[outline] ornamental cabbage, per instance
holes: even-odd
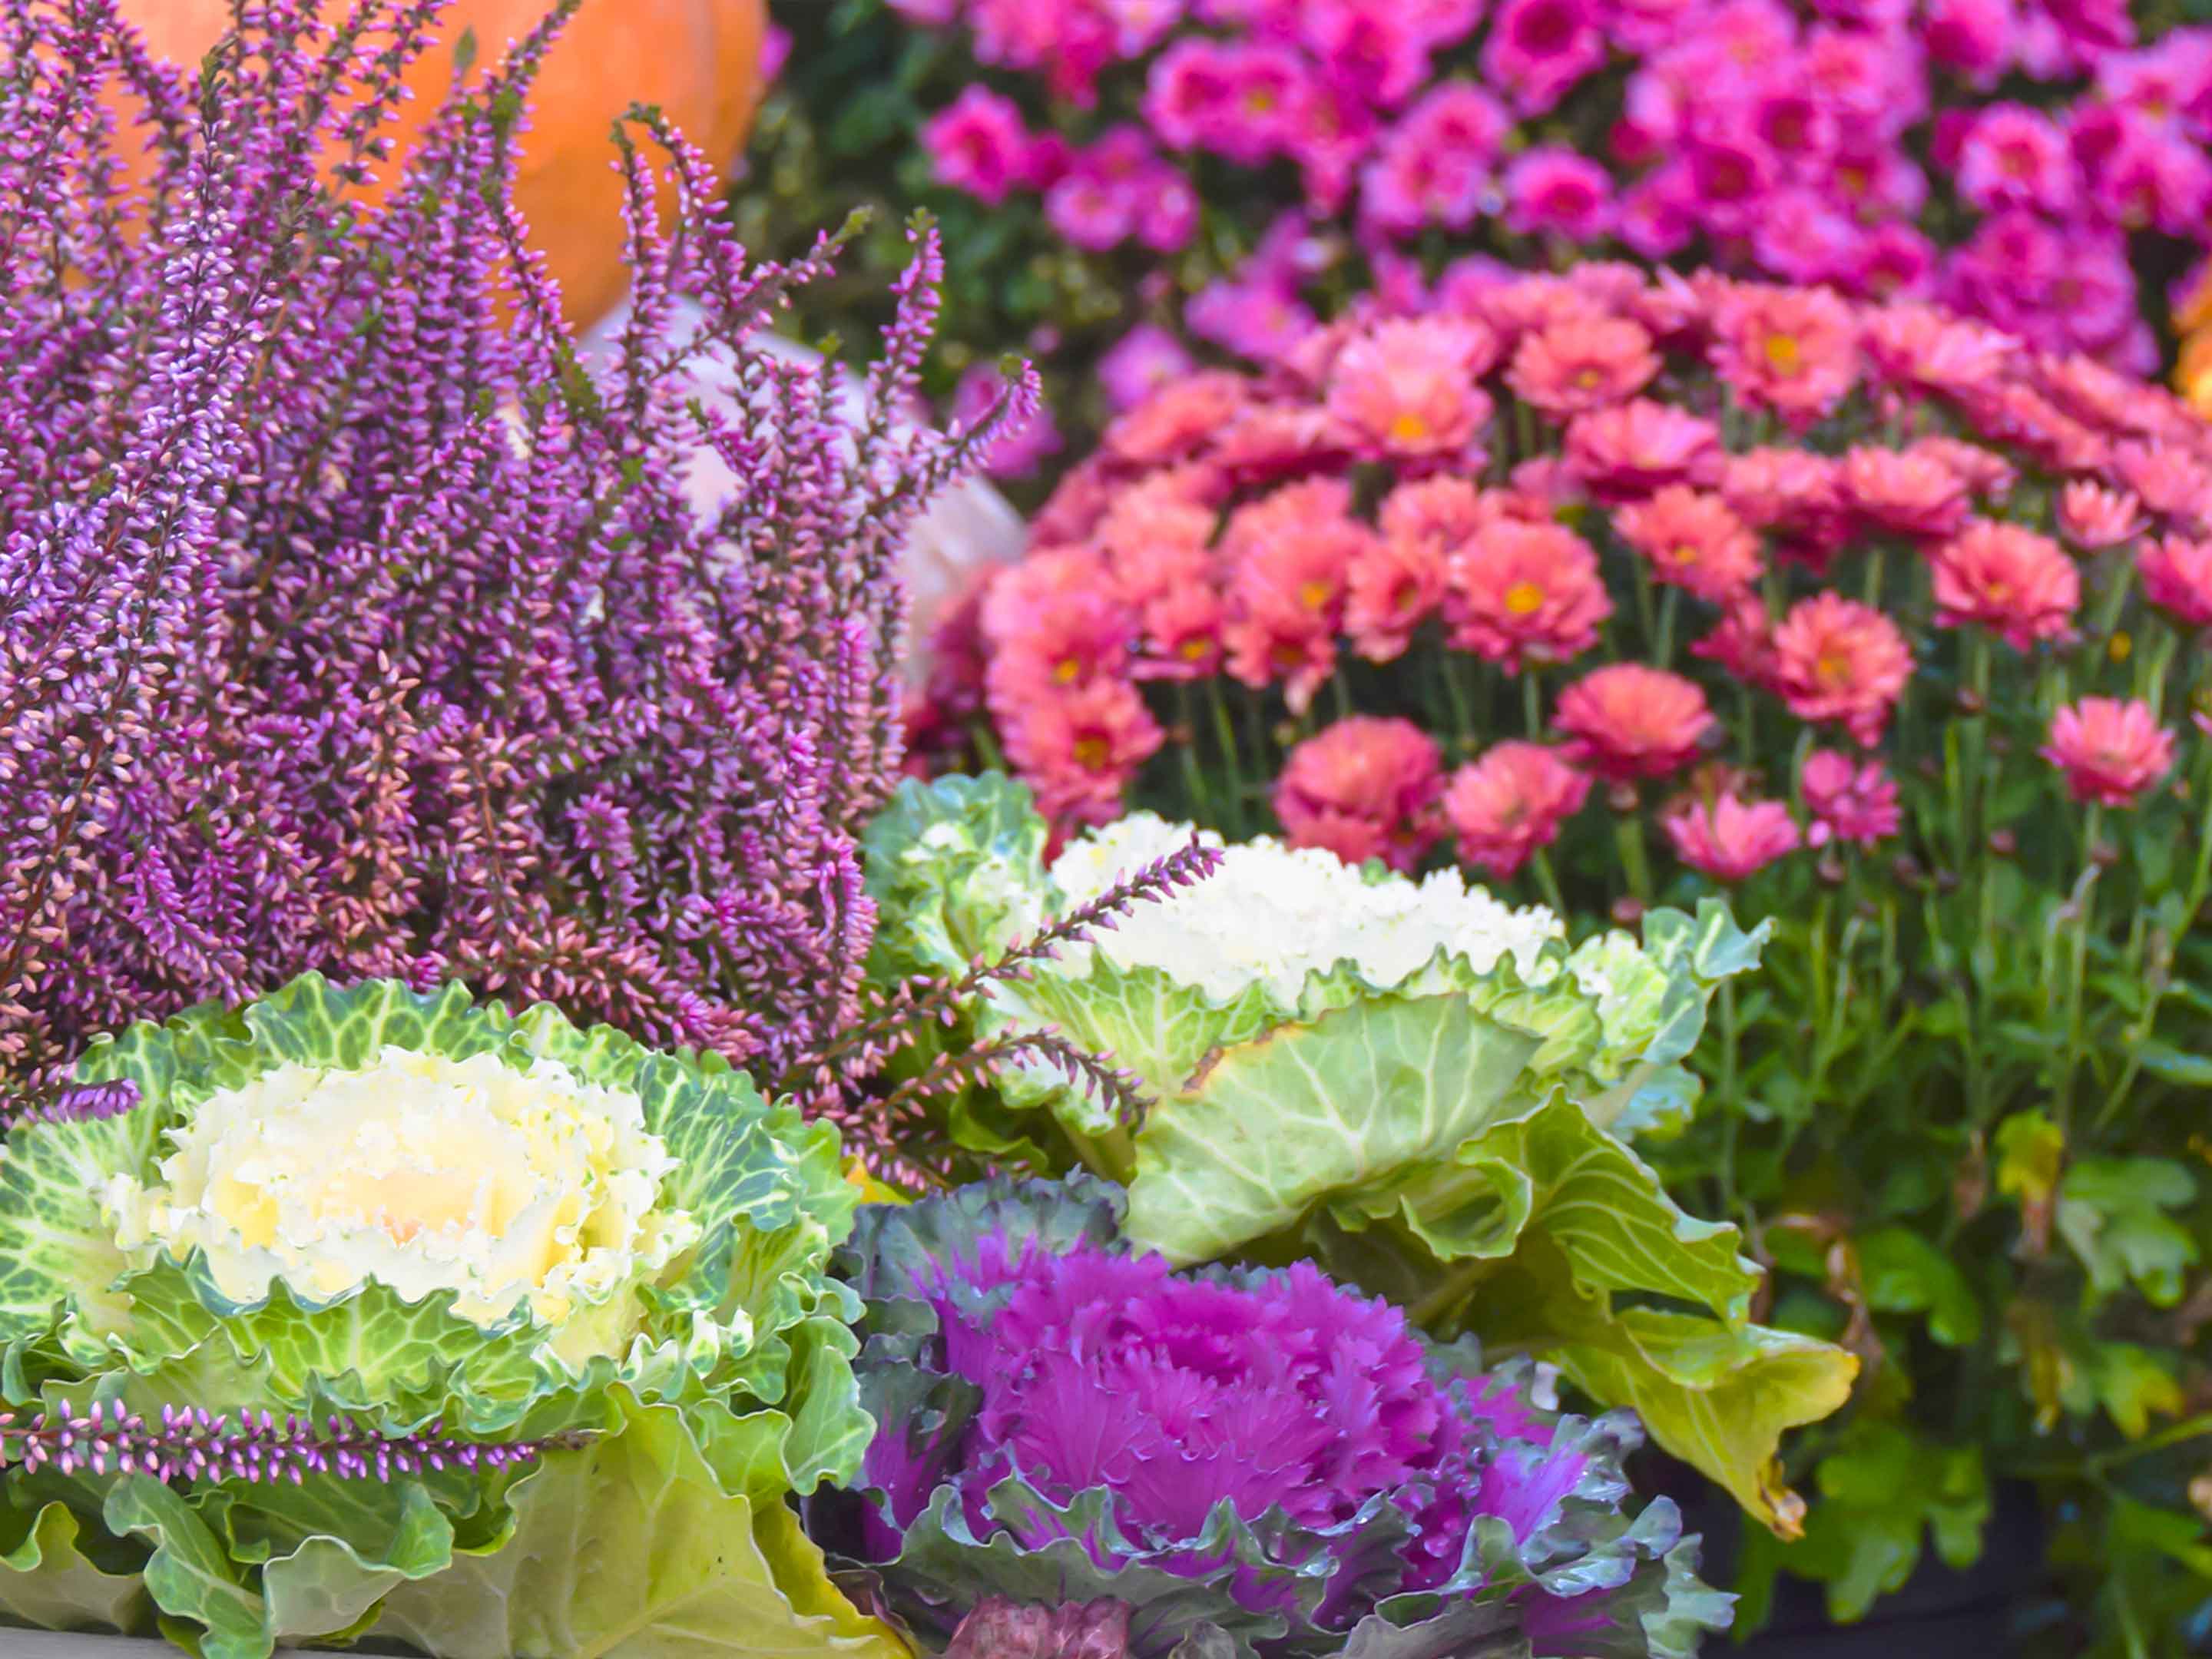
[[[1154,1101],[1133,1123],[1044,1066],[1001,1065],[994,1087],[956,1094],[945,1108],[944,1134],[976,1157],[1050,1174],[1080,1166],[1127,1186],[1131,1240],[1179,1265],[1227,1259],[1275,1265],[1304,1257],[1410,1308],[1430,1329],[1542,1355],[1602,1402],[1637,1408],[1661,1444],[1721,1482],[1771,1527],[1793,1534],[1802,1506],[1775,1468],[1779,1435],[1842,1405],[1856,1363],[1839,1348],[1749,1322],[1761,1273],[1740,1255],[1738,1231],[1685,1215],[1627,1138],[1677,1127],[1694,1108],[1698,1085],[1685,1066],[1717,984],[1754,967],[1765,928],[1746,935],[1718,902],[1646,915],[1641,940],[1614,932],[1569,949],[1559,920],[1540,908],[1511,909],[1448,872],[1419,881],[1261,840],[1227,848],[1219,872],[1173,902],[1141,908],[1096,941],[988,988],[963,1040],[988,1044],[1046,1026],[1129,1070]],[[989,777],[908,785],[866,838],[880,920],[874,969],[881,975],[957,973],[1097,894],[1194,833],[1140,813],[1084,836],[1045,866],[1046,827],[1019,787]]]
[[[1122,1240],[1119,1190],[1079,1176],[1066,1185],[997,1180],[902,1208],[868,1211],[840,1261],[871,1300],[862,1385],[885,1430],[872,1445],[851,1539],[897,1613],[932,1641],[974,1616],[1007,1624],[1006,1602],[1086,1609],[1085,1626],[1115,1626],[1133,1659],[1302,1659],[1302,1656],[1487,1654],[1684,1656],[1729,1619],[1729,1602],[1696,1580],[1697,1550],[1668,1499],[1632,1513],[1620,1460],[1642,1437],[1628,1413],[1587,1421],[1539,1405],[1545,1380],[1526,1362],[1485,1374],[1469,1351],[1431,1349],[1395,1307],[1340,1289],[1312,1266],[1179,1273]],[[1119,1603],[1126,1621],[1097,1617]]]
[[[208,1007],[94,1042],[76,1067],[80,1085],[131,1085],[137,1108],[100,1119],[19,1126],[0,1154],[0,1622],[178,1632],[210,1659],[264,1659],[278,1644],[374,1638],[455,1659],[582,1659],[664,1653],[677,1632],[720,1629],[777,1652],[889,1659],[902,1650],[834,1590],[786,1498],[855,1474],[872,1430],[851,1369],[858,1299],[825,1272],[857,1206],[833,1131],[774,1106],[720,1060],[652,1052],[609,1028],[579,1030],[547,1006],[519,1015],[386,981],[337,989],[312,975],[237,1012]]]

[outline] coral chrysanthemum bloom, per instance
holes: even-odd
[[[1407,719],[1354,716],[1334,723],[1291,750],[1275,786],[1272,804],[1292,845],[1325,848],[1354,865],[1376,858],[1402,872],[1411,870],[1439,835],[1431,811],[1443,787],[1441,755],[1436,742]]]
[[[2140,534],[2145,526],[2139,500],[2130,491],[2114,489],[2085,480],[2067,483],[2060,493],[2057,514],[2061,532],[2077,547],[2089,552],[2122,544]]]
[[[1805,757],[1798,778],[1805,803],[1814,821],[1806,839],[1816,848],[1833,841],[1851,842],[1865,849],[1897,833],[1902,822],[1898,785],[1878,760],[1857,761],[1837,750],[1818,750]]]
[[[2142,701],[2089,696],[2059,709],[2051,723],[2048,744],[2039,752],[2063,772],[2075,799],[2116,807],[2131,807],[2172,769],[2175,753],[2174,735],[2160,726],[2149,706]]]
[[[2142,548],[2136,562],[2146,597],[2180,622],[2193,627],[2212,626],[2212,540],[2197,541],[2172,535]]]
[[[1672,483],[1706,483],[1716,478],[1724,459],[1718,427],[1707,419],[1673,405],[1639,397],[1626,403],[1589,411],[1573,417],[1566,430],[1563,453],[1569,466],[1600,501],[1620,501],[1637,498]]]
[[[1809,721],[1840,721],[1863,744],[1875,742],[1911,675],[1911,652],[1894,622],[1882,611],[1827,591],[1798,602],[1776,628],[1771,641],[1771,683],[1793,714]]]
[[[2027,651],[2036,641],[2066,638],[2081,599],[2078,569],[2054,539],[2014,525],[1978,520],[1933,555],[1933,583],[1939,624],[1953,627],[1974,623],[1999,634],[2017,650]]]
[[[1445,820],[1456,836],[1459,857],[1502,879],[1511,878],[1535,852],[1554,841],[1563,821],[1582,808],[1591,786],[1589,777],[1565,761],[1556,750],[1535,743],[1516,740],[1498,744],[1454,775],[1442,802]]]
[[[1922,537],[1942,537],[1956,533],[1968,515],[1969,503],[1966,481],[1943,460],[1923,449],[1894,450],[1875,445],[1861,445],[1844,455],[1839,477],[1846,499],[1862,519],[1876,528]]]
[[[1857,330],[1848,305],[1826,290],[1747,287],[1733,291],[1721,307],[1712,356],[1715,368],[1741,397],[1773,410],[1797,424],[1807,424],[1832,410],[1853,387],[1858,374]]]
[[[1612,602],[1601,580],[1595,554],[1583,539],[1559,525],[1506,520],[1483,527],[1452,561],[1446,609],[1454,647],[1471,650],[1516,673],[1527,662],[1548,663],[1567,660],[1595,643],[1597,628],[1612,612]]]
[[[1679,856],[1691,866],[1717,879],[1732,882],[1744,879],[1801,846],[1802,836],[1786,805],[1777,801],[1746,801],[1724,790],[1708,801],[1692,799],[1660,820]]]
[[[1762,572],[1764,562],[1759,541],[1723,498],[1677,484],[1665,488],[1648,500],[1619,510],[1613,522],[1620,537],[1650,562],[1656,580],[1680,586],[1711,603],[1724,604],[1750,586]]]
[[[1437,318],[1387,321],[1347,343],[1333,364],[1327,396],[1327,408],[1340,426],[1372,454],[1401,459],[1467,456],[1477,452],[1481,431],[1492,411],[1491,399],[1475,383],[1496,355],[1496,341],[1486,328],[1470,320]]]
[[[1565,689],[1559,699],[1553,724],[1573,739],[1564,752],[1611,781],[1668,775],[1689,762],[1715,723],[1702,691],[1694,683],[1668,672],[1638,664],[1620,664],[1600,668]]]
[[[1506,378],[1512,390],[1530,404],[1558,417],[1621,402],[1643,389],[1656,374],[1660,366],[1647,331],[1631,319],[1589,315],[1557,321],[1524,337],[1516,349]]]

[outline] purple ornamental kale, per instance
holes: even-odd
[[[1118,1243],[1119,1193],[1081,1180],[1069,1185],[989,1183],[899,1211],[866,1212],[846,1263],[872,1309],[860,1375],[879,1423],[851,1547],[880,1577],[894,1609],[923,1629],[948,1627],[988,1595],[1050,1603],[1110,1598],[1132,1606],[1131,1655],[1167,1655],[1196,1635],[1229,1646],[1188,1649],[1281,1659],[1352,1651],[1393,1658],[1455,1650],[1454,1643],[1527,1638],[1536,1655],[1685,1655],[1727,1620],[1727,1602],[1695,1581],[1696,1549],[1667,1499],[1631,1515],[1619,1461],[1642,1437],[1628,1413],[1588,1421],[1538,1407],[1528,1368],[1482,1373],[1463,1352],[1431,1350],[1395,1308],[1337,1286],[1315,1268],[1181,1273]]]
[[[612,362],[582,365],[509,200],[536,67],[575,1],[458,89],[381,206],[340,194],[337,179],[380,172],[404,68],[439,27],[443,0],[258,0],[204,70],[155,63],[108,0],[8,0],[0,6],[0,1097],[50,1088],[88,1036],[212,998],[238,1004],[303,973],[449,980],[776,1071],[852,1020],[872,923],[854,842],[899,769],[897,553],[908,523],[998,435],[902,432],[934,312],[935,244],[924,237],[860,419],[841,416],[835,375],[738,349],[830,261],[749,270],[716,207],[717,172],[649,111],[634,111],[609,159],[626,173],[633,302]],[[718,513],[699,514],[684,478],[703,452],[738,482]],[[702,351],[729,363],[730,414],[687,395]],[[663,189],[679,198],[678,228],[664,236],[653,205]],[[120,102],[148,112],[128,131],[105,112]]]

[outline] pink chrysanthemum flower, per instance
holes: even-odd
[[[1133,688],[1123,680],[1098,678],[1068,689],[1058,696],[1018,699],[1009,706],[994,705],[1006,738],[1006,754],[1036,790],[1040,811],[1049,817],[1092,822],[1108,821],[1121,810],[1122,793],[1141,763],[1159,749],[1164,736]]]
[[[2156,543],[2145,544],[2138,553],[2137,566],[2146,598],[2182,623],[2191,627],[2212,626],[2212,539],[2195,540],[2171,535]]]
[[[1719,430],[1712,422],[1673,405],[1637,397],[1629,402],[1577,414],[1568,423],[1565,442],[1565,459],[1599,500],[1614,501],[1634,499],[1671,483],[1710,483],[1717,477],[1723,458]]]
[[[1942,459],[1926,451],[1895,450],[1876,445],[1855,446],[1844,458],[1838,475],[1845,499],[1865,523],[1882,530],[1928,538],[1954,535],[1968,517],[1969,501],[1966,481]]]
[[[1502,520],[1480,530],[1451,561],[1445,609],[1453,647],[1472,651],[1516,674],[1524,664],[1565,661],[1595,644],[1598,626],[1613,612],[1595,552],[1580,537],[1555,524]]]
[[[2057,519],[2063,536],[2086,552],[2116,547],[2136,538],[2145,527],[2140,502],[2131,491],[2117,490],[2084,479],[2068,483],[2060,492]]]
[[[2036,641],[2065,639],[2080,602],[2079,571],[2054,539],[2017,526],[1981,520],[1936,550],[1931,563],[1938,624],[1953,628],[1974,623],[2000,635],[2017,650],[2028,651]]]
[[[1434,544],[1440,555],[1449,554],[1499,514],[1489,496],[1468,479],[1451,473],[1438,473],[1397,485],[1382,501],[1376,516],[1382,536],[1391,541],[1424,541]]]
[[[1449,562],[1443,542],[1432,535],[1386,536],[1375,538],[1355,559],[1350,569],[1343,629],[1353,649],[1360,655],[1376,662],[1393,660],[1405,651],[1414,632],[1441,605],[1447,586]]]
[[[1638,324],[1623,318],[1594,316],[1557,322],[1523,337],[1516,350],[1506,380],[1516,396],[1558,418],[1617,404],[1642,390],[1657,374],[1660,365],[1649,334]]]
[[[1376,455],[1407,459],[1478,456],[1480,431],[1491,415],[1491,400],[1475,382],[1494,360],[1497,342],[1486,328],[1462,319],[1434,318],[1387,321],[1350,342],[1334,360],[1327,395],[1327,408],[1340,425]]]
[[[1224,598],[1210,582],[1194,580],[1158,592],[1144,605],[1142,620],[1146,653],[1131,666],[1136,678],[1193,681],[1212,674],[1220,668],[1223,654],[1222,635],[1229,611]]]
[[[1682,861],[1718,880],[1738,883],[1799,848],[1802,834],[1785,805],[1777,801],[1742,801],[1732,791],[1723,791],[1709,800],[1691,799],[1662,817],[1661,823]]]
[[[1762,599],[1747,592],[1728,605],[1722,622],[1690,647],[1692,655],[1717,663],[1747,684],[1762,690],[1771,687],[1775,672],[1774,624]]]
[[[1747,286],[1733,291],[1719,306],[1712,358],[1716,369],[1743,398],[1772,409],[1794,422],[1807,423],[1831,411],[1851,390],[1858,376],[1858,331],[1849,307],[1832,294],[1821,289],[1783,289]]]
[[[2059,709],[2051,721],[2047,745],[2039,752],[2063,773],[2075,799],[2115,807],[2131,807],[2172,770],[2175,754],[2175,737],[2160,726],[2148,704],[2140,701],[2089,696]]]
[[[1650,562],[1656,580],[1678,586],[1707,601],[1723,605],[1755,581],[1765,566],[1759,541],[1721,497],[1674,484],[1663,489],[1646,501],[1620,509],[1613,520],[1617,533]]]
[[[1715,723],[1702,691],[1694,683],[1668,672],[1638,664],[1617,664],[1601,668],[1566,688],[1559,697],[1553,724],[1572,739],[1564,752],[1610,781],[1622,782],[1669,775],[1688,763]]]
[[[1295,846],[1325,848],[1352,864],[1378,858],[1396,870],[1411,871],[1440,834],[1432,809],[1443,787],[1441,753],[1433,739],[1405,719],[1354,716],[1334,723],[1291,750],[1273,790],[1273,805],[1289,841]]]
[[[1563,822],[1582,808],[1592,783],[1589,778],[1545,745],[1518,740],[1500,743],[1454,775],[1442,802],[1444,819],[1455,836],[1459,857],[1500,879],[1510,878],[1539,850],[1554,842]]]
[[[1898,833],[1902,822],[1898,785],[1878,760],[1856,761],[1838,750],[1817,750],[1808,755],[1800,770],[1800,788],[1814,822],[1806,839],[1814,848],[1847,841],[1866,849]]]
[[[1808,722],[1841,721],[1863,744],[1875,742],[1911,676],[1913,659],[1896,623],[1882,611],[1828,591],[1799,601],[1776,628],[1772,641],[1771,685],[1794,714]]]
[[[1186,458],[1200,451],[1242,412],[1252,396],[1247,380],[1234,373],[1212,371],[1173,383],[1117,420],[1107,430],[1103,442],[1106,450],[1119,459],[1137,465],[1155,465]]]

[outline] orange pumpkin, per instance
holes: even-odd
[[[757,96],[765,0],[586,0],[548,56],[536,82],[518,168],[515,200],[562,292],[570,320],[580,329],[596,320],[618,302],[626,287],[619,215],[623,189],[609,136],[611,121],[634,101],[659,106],[693,143],[718,162],[734,160],[743,144]],[[385,130],[398,138],[380,184],[388,185],[405,155],[408,138],[437,108],[452,81],[453,48],[465,29],[473,31],[479,65],[495,65],[510,44],[541,21],[551,0],[452,0],[435,30],[440,40],[411,67],[407,78],[414,97]],[[121,9],[155,53],[181,64],[196,64],[230,24],[231,0],[124,0]]]

